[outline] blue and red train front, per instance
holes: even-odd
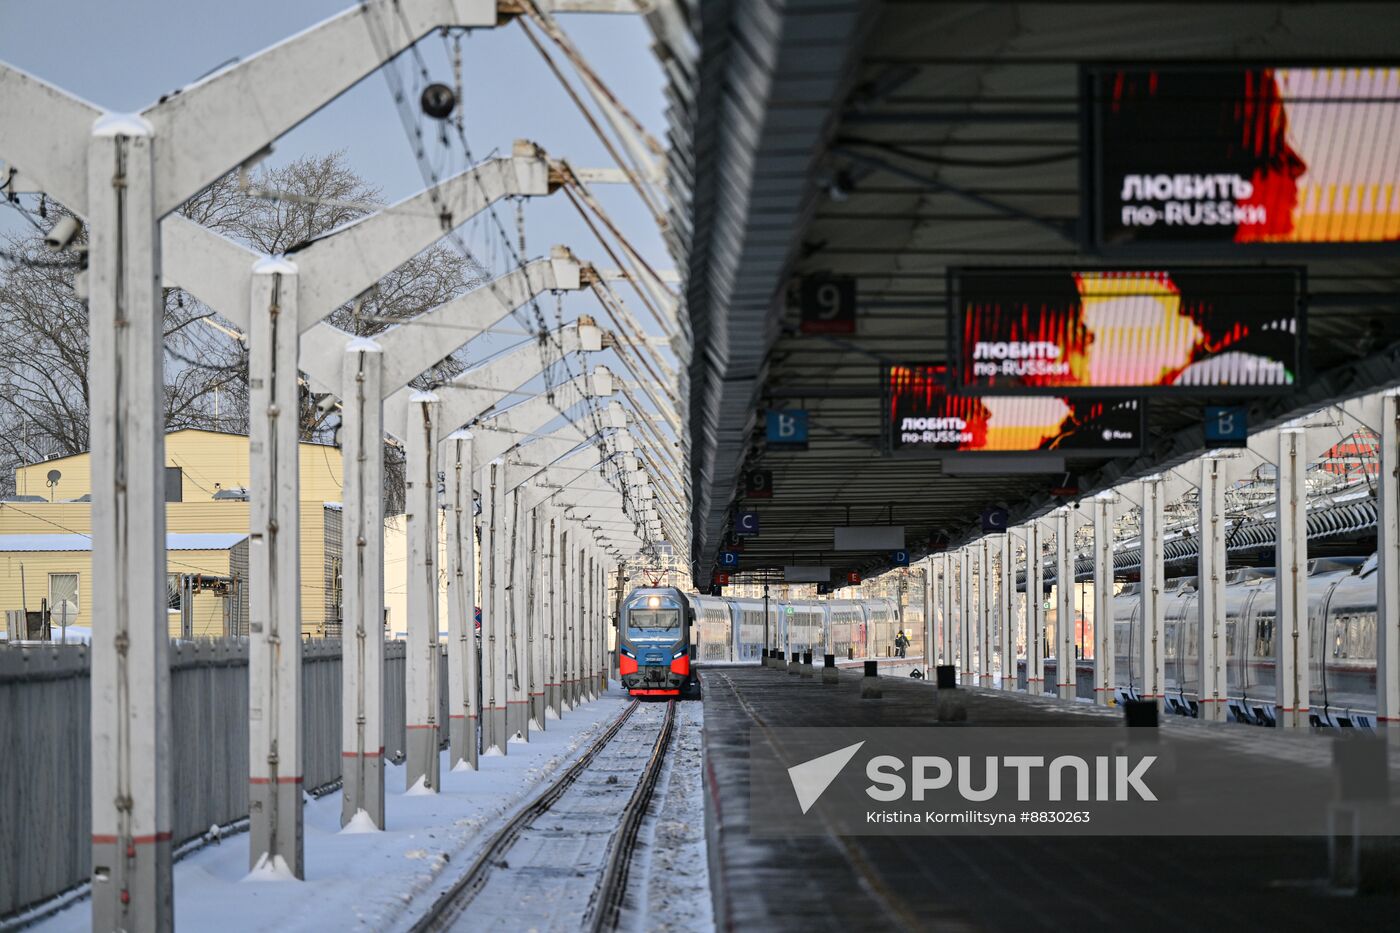
[[[631,696],[678,696],[690,686],[692,675],[689,641],[692,617],[688,602],[678,588],[639,588],[631,593],[624,604],[619,622],[619,678]]]

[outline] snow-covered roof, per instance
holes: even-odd
[[[92,542],[90,536],[79,534],[0,534],[0,552],[62,552],[91,551]],[[166,550],[180,551],[203,550],[228,550],[247,538],[247,533],[171,533],[166,536]]]

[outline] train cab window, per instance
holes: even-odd
[[[1347,657],[1365,657],[1366,615],[1352,615],[1347,617]]]
[[[672,643],[681,635],[682,615],[679,604],[672,597],[654,593],[638,595],[627,604],[627,638],[631,641]]]
[[[1377,615],[1372,612],[1360,617],[1360,624],[1361,632],[1358,641],[1358,657],[1374,659],[1376,655]]]
[[[1256,624],[1255,655],[1261,657],[1271,657],[1273,653],[1273,642],[1274,618],[1260,618]]]

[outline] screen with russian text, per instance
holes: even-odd
[[[1180,65],[1087,68],[1084,81],[1089,137],[1086,213],[1093,247],[1104,249],[1181,245],[1344,244],[1400,242],[1400,67],[1276,67],[1231,65]]]
[[[1052,396],[1006,397],[950,395],[947,366],[937,365],[899,365],[886,367],[886,439],[892,452],[995,452],[999,453],[1053,451],[1082,456],[1135,454],[1142,446],[1142,408],[1136,399],[1061,398]]]
[[[963,394],[1014,393],[1058,394],[1064,392],[1119,390],[1195,393],[1288,391],[1299,384],[1302,333],[1301,272],[1294,268],[1211,268],[1133,270],[957,269],[950,271],[952,340],[956,356],[954,391]]]

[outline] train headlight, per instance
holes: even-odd
[[[673,660],[678,659],[687,653],[685,648],[682,648],[673,653]]]
[[[654,595],[649,597],[647,602],[648,608],[655,609],[660,609],[661,601],[659,596]]]
[[[634,652],[629,649],[626,645],[619,645],[620,652],[625,656],[635,660],[636,656]]]

